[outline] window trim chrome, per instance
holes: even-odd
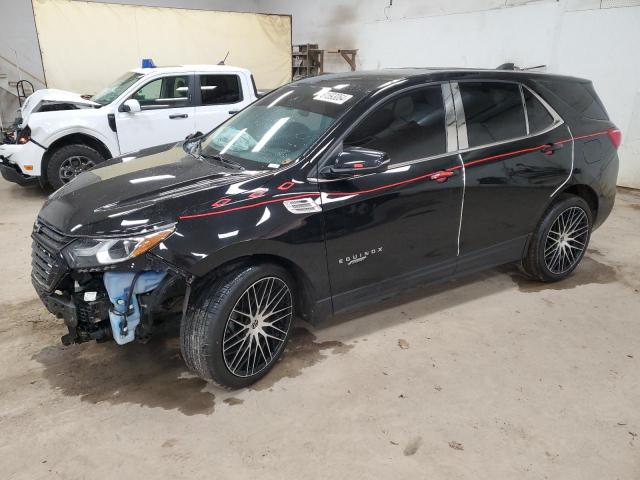
[[[457,122],[453,98],[453,93],[451,89],[451,82],[445,82],[441,84],[442,94],[445,112],[446,149],[447,153],[456,152],[458,149]]]
[[[519,84],[519,89],[521,100],[523,107],[525,122],[526,130],[526,134],[530,136],[530,128],[529,124],[528,113],[522,84]]]
[[[451,87],[453,95],[457,126],[458,151],[467,149],[469,148],[465,113],[458,82],[451,82]]]
[[[557,113],[543,98],[530,88],[520,82],[511,80],[489,80],[474,79],[470,80],[461,80],[451,83],[454,96],[454,105],[456,105],[456,116],[459,120],[458,111],[458,103],[463,116],[464,114],[461,93],[460,94],[459,83],[504,83],[515,84],[526,89],[539,100],[553,118],[553,122],[549,126],[542,130],[534,133],[528,133],[523,136],[511,138],[491,143],[470,147],[468,145],[468,140],[466,124],[466,118],[464,118],[464,123],[458,123],[458,132],[459,146],[462,138],[462,143],[466,143],[467,147],[458,150],[459,153],[466,153],[481,149],[489,148],[538,136],[547,133],[564,124],[564,120]],[[456,96],[458,97],[456,102]]]

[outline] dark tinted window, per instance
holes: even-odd
[[[564,102],[583,116],[590,118],[602,120],[608,120],[608,116],[602,104],[596,94],[591,83],[574,81],[541,81],[541,83],[559,97]]]
[[[242,100],[240,84],[239,79],[237,75],[231,75],[214,74],[210,75],[200,75],[200,81],[201,101],[202,105],[211,105],[236,103]]]
[[[553,118],[544,105],[527,89],[523,87],[523,91],[525,98],[525,102],[529,125],[530,134],[534,134],[541,131],[550,126],[553,122]]]
[[[446,137],[444,117],[444,106],[440,86],[433,86],[399,96],[387,102],[378,108],[361,121],[344,142],[344,146],[357,146],[387,152],[392,163],[396,163],[428,157],[446,152]]]
[[[183,107],[189,105],[189,76],[174,76],[170,77],[165,77],[151,81],[143,86],[131,96],[132,98],[138,100],[143,110],[164,108]]]
[[[470,147],[493,143],[526,135],[526,128],[523,104],[518,84],[484,82],[472,83],[460,82],[460,88],[466,120],[468,138]]]

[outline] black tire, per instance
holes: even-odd
[[[591,209],[583,198],[573,195],[563,194],[547,209],[530,240],[528,247],[522,262],[522,268],[525,274],[534,279],[545,282],[553,282],[561,280],[569,276],[581,261],[588,246],[593,225],[593,215]],[[572,222],[577,222],[576,226],[572,226]]]
[[[269,264],[262,264],[240,268],[202,287],[196,296],[193,307],[189,308],[181,325],[181,351],[187,367],[203,379],[212,380],[221,387],[229,389],[243,388],[262,378],[273,366],[284,351],[291,332],[295,307],[293,281],[287,271],[280,266]],[[277,324],[285,334],[277,333],[273,327],[262,322],[268,319],[271,324],[276,316],[267,316],[254,319],[239,312],[252,310],[260,315],[271,307],[264,299],[264,295],[274,293],[277,288],[285,286],[284,302],[276,304],[281,306],[289,302],[288,318]],[[251,288],[257,288],[256,303],[247,305],[246,293],[251,292]],[[264,335],[267,331],[275,336],[276,340]],[[256,350],[251,364],[252,347]],[[264,302],[260,307],[259,298]],[[244,343],[249,339],[248,348]],[[236,352],[237,342],[241,342]],[[271,290],[267,289],[271,281]],[[273,296],[273,303],[278,299]]]
[[[40,187],[43,191],[47,193],[52,189],[51,186],[47,180],[46,175],[42,175],[38,177],[38,183]]]
[[[80,173],[106,160],[98,151],[93,148],[83,144],[70,144],[62,147],[56,150],[50,157],[47,167],[47,176],[46,181],[56,190],[74,178]]]

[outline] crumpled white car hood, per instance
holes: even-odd
[[[19,113],[22,119],[21,125],[23,126],[27,124],[29,116],[35,108],[43,102],[50,103],[71,103],[83,107],[90,107],[101,106],[101,105],[93,101],[82,98],[79,94],[67,91],[56,89],[42,89],[36,91],[26,99]]]

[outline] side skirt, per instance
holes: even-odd
[[[491,268],[506,264],[521,261],[530,235],[526,235],[481,250],[461,255],[456,259],[448,260],[437,265],[421,269],[405,274],[393,277],[379,283],[351,290],[333,297],[333,316],[359,310],[370,304],[383,301],[416,288],[465,276],[474,272]],[[315,304],[319,307],[313,314],[312,323],[316,324],[332,316],[328,309],[327,298]]]

